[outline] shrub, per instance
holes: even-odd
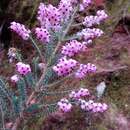
[[[50,112],[54,112],[58,108],[59,111],[65,113],[71,111],[73,105],[77,105],[81,107],[82,110],[88,113],[93,114],[98,113],[102,113],[106,111],[108,107],[106,103],[101,103],[91,100],[91,95],[88,89],[82,88],[75,90],[71,91],[71,90],[56,92],[52,92],[51,88],[61,82],[68,78],[72,77],[79,80],[79,81],[83,79],[90,73],[94,73],[97,69],[95,65],[91,63],[83,64],[76,60],[75,56],[82,52],[87,51],[88,45],[92,44],[92,40],[101,36],[103,33],[103,31],[95,27],[101,23],[108,17],[104,10],[98,10],[95,15],[91,15],[84,17],[81,23],[77,23],[75,19],[81,13],[86,10],[86,8],[92,4],[92,0],[84,0],[81,2],[74,0],[61,0],[56,8],[52,4],[47,5],[41,2],[38,9],[37,19],[39,23],[39,26],[33,28],[34,32],[26,28],[25,25],[15,22],[11,22],[10,29],[19,35],[22,39],[27,41],[31,41],[33,47],[36,49],[37,53],[33,59],[31,64],[26,63],[17,50],[18,49],[9,50],[9,58],[10,64],[17,61],[16,65],[16,69],[14,74],[10,79],[12,83],[16,85],[16,90],[8,89],[8,83],[2,79],[0,81],[0,87],[1,91],[0,94],[2,106],[1,108],[7,116],[6,116],[8,120],[13,120],[14,123],[10,126],[12,130],[17,130],[18,127],[22,119],[25,119],[27,113],[32,114],[41,112],[45,107],[45,113]],[[59,95],[64,93],[70,93],[68,97],[62,99],[58,102],[53,103],[49,103],[45,100],[47,95]],[[75,31],[70,33],[71,29],[80,26],[81,30]]]

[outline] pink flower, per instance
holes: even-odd
[[[11,81],[15,83],[19,81],[19,76],[15,74],[15,76],[14,74],[11,78]]]
[[[38,8],[38,14],[37,18],[40,23],[41,26],[45,28],[48,27],[47,20],[46,15],[47,17],[47,7],[44,3],[40,3],[39,7]]]
[[[96,71],[96,66],[94,64],[88,63],[89,64],[84,65],[86,64],[80,64],[79,69],[75,72],[75,76],[76,78],[80,78],[80,79],[85,77],[88,73],[91,73]]]
[[[88,89],[83,88],[79,88],[81,89],[77,91],[72,91],[69,95],[70,98],[78,99],[82,97],[89,96],[90,94],[88,90]]]
[[[85,41],[88,41],[89,39],[93,39],[97,37],[100,37],[103,33],[104,32],[100,29],[96,28],[90,29],[92,28],[88,28],[84,29],[80,32],[77,33],[78,36],[83,37]]]
[[[61,18],[60,13],[57,8],[53,6],[50,4],[49,6],[48,4],[47,11],[47,16],[48,22],[49,22],[51,26],[56,26],[60,24]]]
[[[72,5],[70,1],[61,0],[58,7],[61,17],[65,20],[69,20],[68,19],[71,14],[73,7],[72,9]]]
[[[98,9],[97,14],[98,15],[94,16],[93,15],[87,16],[84,18],[83,25],[87,26],[85,27],[90,27],[97,24],[98,25],[108,17],[108,16],[105,12],[104,10],[99,10]]]
[[[60,59],[57,65],[53,66],[53,70],[59,75],[57,76],[64,76],[70,74],[74,69],[77,65],[77,61],[73,59],[67,59],[67,57],[64,57]]]
[[[11,30],[13,30],[15,32],[25,40],[28,40],[29,38],[29,36],[31,32],[28,28],[27,30],[24,25],[19,23],[13,22],[12,21],[10,26]]]
[[[80,88],[80,89],[77,93],[78,96],[81,97],[89,96],[90,95],[89,90],[84,88]]]
[[[37,19],[38,19],[42,27],[45,28],[49,29],[50,28],[57,28],[55,27],[59,26],[60,22],[61,22],[61,18],[59,10],[57,8],[50,4],[47,6],[43,3],[40,3],[40,5],[38,9],[38,15]]]
[[[69,56],[69,57],[73,56],[78,53],[86,50],[86,48],[85,44],[81,44],[83,43],[76,41],[78,40],[73,40],[67,43],[66,44],[66,45],[62,47],[62,49],[61,53],[65,55],[65,56]]]
[[[99,21],[103,21],[107,19],[108,17],[108,16],[105,12],[104,10],[98,10],[96,14],[98,16],[99,20]]]
[[[96,113],[100,112],[101,113],[105,112],[108,108],[108,105],[104,103],[97,103],[92,100],[87,101],[80,99],[79,100],[79,101],[81,109],[85,110],[86,111],[91,111],[92,113]]]
[[[84,7],[87,7],[91,4],[92,0],[83,0],[82,4],[83,4]]]
[[[87,16],[84,18],[83,25],[85,25],[86,27],[90,27],[96,24],[100,24],[100,21],[98,17],[97,16],[89,15],[91,16]]]
[[[16,65],[16,70],[22,75],[26,75],[31,72],[31,68],[30,65],[22,63],[23,62],[18,62]]]
[[[61,99],[57,104],[59,108],[59,110],[61,110],[63,112],[67,112],[71,111],[72,107],[72,104],[70,103],[69,102],[67,99]]]
[[[47,29],[45,29],[37,27],[35,30],[36,35],[39,40],[44,43],[46,43],[50,41],[50,35]]]

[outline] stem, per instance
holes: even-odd
[[[37,51],[42,61],[43,62],[44,62],[42,54],[39,48],[33,38],[31,36],[29,37],[32,42],[32,43]]]
[[[73,75],[73,73],[69,75],[65,77],[64,77],[57,81],[53,83],[43,86],[42,85],[40,90],[42,90],[40,91],[44,90],[45,86],[47,88],[49,88],[58,84],[69,78]]]
[[[76,28],[74,27],[82,26],[84,24],[82,23],[77,23],[79,24],[75,24],[70,27]]]
[[[57,101],[56,103],[48,104],[40,105],[40,108],[45,107],[47,107],[57,105]]]
[[[129,67],[127,66],[123,65],[125,66],[112,67],[114,68],[107,69],[103,69],[99,70],[96,72],[95,73],[95,74],[104,73],[108,73],[117,71],[127,69]]]

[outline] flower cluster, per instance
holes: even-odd
[[[96,67],[94,64],[89,63],[87,64],[80,64],[79,69],[76,71],[75,76],[76,78],[80,78],[81,79],[85,77],[86,75],[87,74],[93,72],[95,72],[97,68]]]
[[[10,25],[11,30],[13,30],[15,32],[25,40],[28,40],[29,38],[29,34],[32,32],[28,29],[26,29],[24,25],[19,23],[13,22],[11,22],[11,27]]]
[[[97,113],[98,112],[102,113],[106,111],[108,109],[108,105],[104,103],[97,103],[92,100],[87,101],[80,99],[79,100],[81,109],[85,110],[86,111],[91,111],[93,113]]]
[[[14,82],[15,83],[19,81],[19,76],[16,74],[11,77],[11,82]]]
[[[96,16],[90,15],[91,16],[87,16],[84,18],[83,25],[85,25],[86,27],[90,27],[94,25],[98,24],[98,25],[108,17],[108,16],[105,12],[104,10],[98,10]]]
[[[83,110],[88,112],[97,113],[102,113],[106,111],[108,109],[108,105],[106,103],[94,102],[94,100],[89,100],[91,99],[87,100],[88,101],[82,99],[82,97],[86,97],[85,99],[89,97],[90,99],[90,94],[89,90],[84,88],[80,88],[80,89],[76,91],[72,91],[69,95],[70,100],[65,99],[67,98],[63,99],[65,98],[61,99],[57,104],[60,111],[61,110],[64,112],[68,112],[72,109],[72,105],[71,102],[73,102],[73,104],[77,105]]]
[[[83,44],[87,46],[92,43],[92,40],[90,39],[86,41],[81,42],[83,43]]]
[[[61,0],[59,4],[58,9],[60,13],[62,19],[67,20],[71,14],[73,7],[72,9],[72,5],[70,1]]]
[[[77,40],[73,40],[67,43],[66,44],[66,45],[62,47],[62,49],[61,53],[65,55],[65,56],[69,56],[69,57],[73,56],[78,53],[86,50],[86,46],[80,42],[77,41]]]
[[[67,59],[67,57],[62,57],[59,61],[57,65],[55,66],[53,66],[53,70],[60,76],[64,76],[70,74],[74,69],[77,65],[77,61],[72,59]]]
[[[61,99],[57,104],[60,111],[61,110],[63,112],[67,112],[71,111],[72,107],[72,105],[68,100],[64,98],[65,99]]]
[[[80,32],[77,33],[78,36],[83,37],[84,40],[87,41],[90,39],[97,38],[95,37],[100,37],[103,33],[103,31],[101,29],[95,28],[90,29],[92,28],[87,28],[85,29],[84,29]]]
[[[81,88],[77,91],[72,91],[69,95],[69,97],[75,99],[80,99],[78,98],[89,96],[90,94],[89,90],[84,88]]]
[[[48,5],[46,12],[48,14],[46,16],[47,20],[51,26],[55,26],[60,24],[61,18],[60,13],[57,8],[51,5]]]
[[[59,9],[50,4],[48,6],[42,3],[41,3],[38,9],[38,17],[37,18],[40,22],[41,26],[48,29],[48,28],[58,26],[60,23],[61,19],[60,12],[57,10]]]
[[[55,29],[60,26],[63,20],[66,21],[67,21],[67,20],[71,14],[71,13],[73,10],[73,6],[77,5],[79,1],[77,0],[61,0],[59,3],[58,7],[54,7],[54,6],[50,4],[48,5],[43,4],[45,3],[40,3],[40,5],[38,9],[38,14],[37,18],[40,23],[40,24],[43,28],[47,28],[47,29],[51,28]],[[83,8],[84,8],[88,7],[91,3],[91,0],[84,0],[79,4],[83,6]]]
[[[45,29],[37,27],[35,30],[36,35],[39,40],[44,43],[45,42],[46,43],[50,41],[50,35],[47,29]]]
[[[30,65],[22,63],[23,62],[18,62],[16,65],[16,70],[22,75],[26,75],[31,72],[31,68]]]
[[[108,16],[104,10],[98,10],[96,14],[99,18],[99,21],[103,21],[107,19],[108,17]]]
[[[40,23],[41,26],[46,28],[48,26],[46,20],[46,14],[47,16],[46,11],[46,5],[44,3],[40,3],[40,4],[38,8],[38,14],[37,19]]]

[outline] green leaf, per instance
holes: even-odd
[[[43,80],[43,85],[46,85],[50,83],[56,79],[57,77],[57,76],[53,70],[51,69],[53,68],[49,68],[47,71],[47,72],[44,79]]]
[[[21,78],[17,83],[17,84],[19,95],[20,100],[21,100],[24,104],[27,98],[27,90],[25,80]]]
[[[38,72],[39,68],[38,65],[39,61],[39,57],[35,57],[37,58],[33,58],[32,65],[33,63],[33,73],[35,81],[36,83],[38,80]]]
[[[32,73],[30,73],[26,75],[25,78],[26,81],[29,87],[33,87],[33,89],[35,85],[35,81]]]
[[[5,98],[10,98],[10,92],[8,91],[6,82],[0,77],[0,96],[4,98],[7,97]]]
[[[43,112],[45,117],[46,116],[47,116],[56,111],[57,107],[57,105],[49,105],[48,103],[48,106],[46,106]]]
[[[40,109],[39,104],[33,104],[27,108],[26,111],[27,112],[32,113],[38,111]]]
[[[45,50],[45,52],[44,56],[46,60],[47,63],[50,58],[54,50],[56,45],[53,44],[55,43],[50,42],[52,43],[49,43],[44,46]]]
[[[20,98],[21,97],[13,96],[12,98],[14,111],[16,114],[17,115],[21,112],[22,108],[22,102]]]

